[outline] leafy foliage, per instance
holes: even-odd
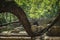
[[[24,10],[28,16],[28,17],[33,18],[40,18],[41,16],[45,17],[49,17],[50,18],[55,16],[57,12],[58,6],[59,5],[55,5],[58,3],[55,3],[59,0],[15,0],[17,4],[21,6]]]

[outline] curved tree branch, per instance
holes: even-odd
[[[23,24],[24,27],[26,31],[30,36],[34,36],[34,35],[31,29],[31,26],[27,18],[25,13],[22,9],[22,8],[17,5],[14,1],[10,1],[6,2],[5,0],[1,1],[0,2],[0,13],[3,12],[13,12],[11,13],[18,17],[19,20],[21,24]]]

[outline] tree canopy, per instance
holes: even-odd
[[[44,17],[48,18],[46,17],[50,18],[56,16],[57,12],[59,8],[58,8],[60,4],[60,1],[58,4],[58,0],[15,0],[17,4],[23,8],[29,18],[37,18]]]

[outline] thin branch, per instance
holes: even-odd
[[[0,24],[0,26],[5,26],[15,23],[19,23],[19,21],[17,21],[15,22],[6,23]],[[21,25],[21,24],[20,23],[20,25]]]
[[[39,32],[34,34],[37,34],[34,36],[39,36],[40,35],[41,36],[48,31],[49,31],[50,28],[56,23],[57,23],[57,22],[60,18],[60,11],[59,14],[53,22],[48,26]]]

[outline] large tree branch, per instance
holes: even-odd
[[[31,29],[31,26],[27,18],[25,13],[22,9],[22,8],[17,5],[14,1],[7,2],[3,0],[2,2],[1,0],[0,9],[0,13],[3,12],[12,12],[12,14],[13,14],[18,17],[18,18],[20,22],[24,27],[26,31],[30,36],[34,36],[34,35]]]

